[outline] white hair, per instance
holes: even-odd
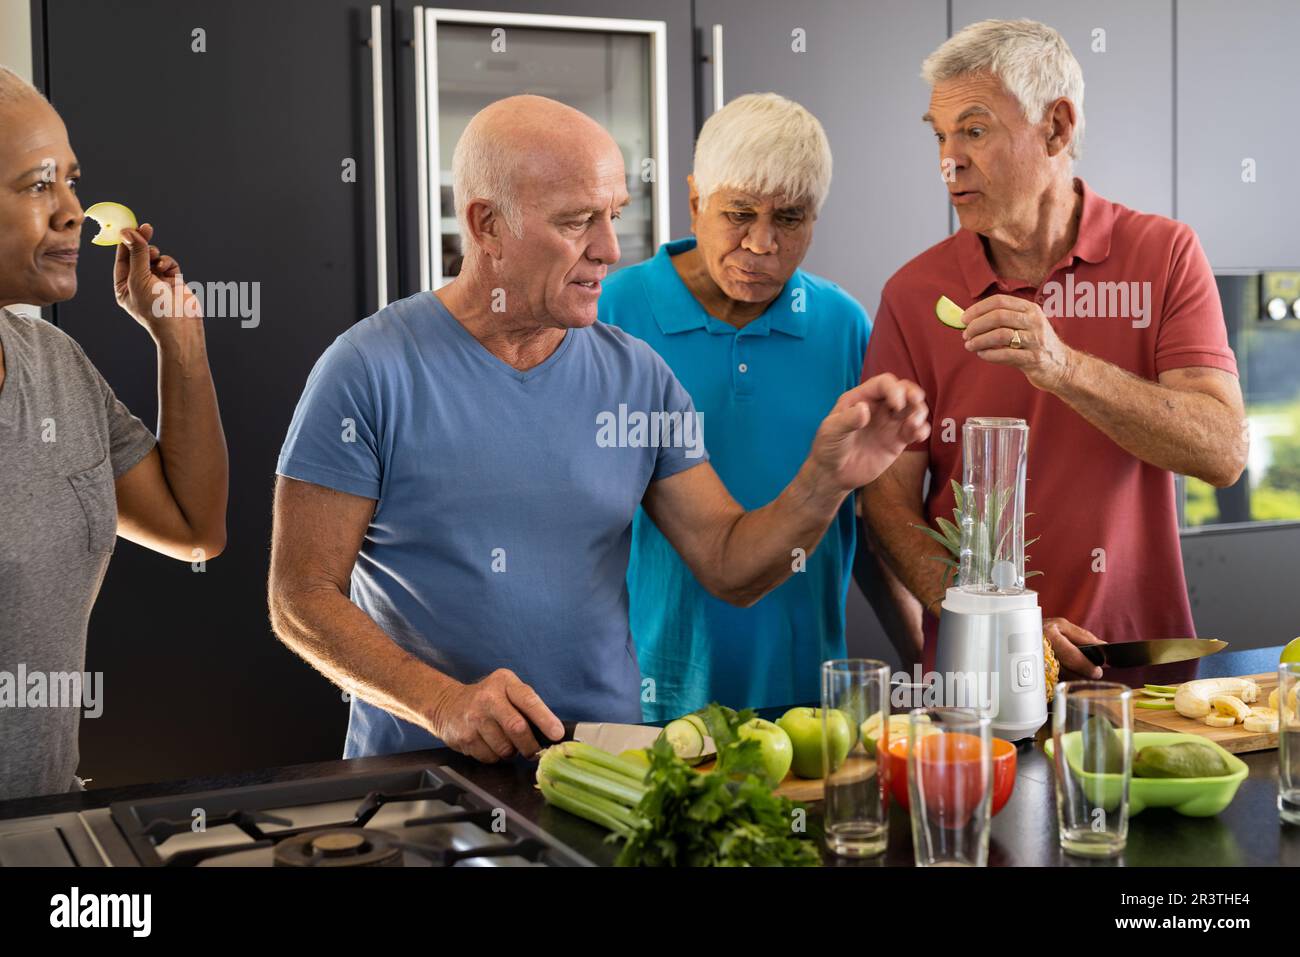
[[[46,99],[31,83],[8,67],[0,65],[0,103],[16,102],[31,96],[41,101]]]
[[[523,213],[516,194],[515,183],[516,174],[512,148],[492,132],[489,123],[475,122],[477,115],[470,122],[458,140],[453,154],[452,167],[454,208],[460,231],[463,252],[468,254],[470,233],[466,216],[466,208],[470,200],[486,200],[496,207],[510,232],[518,239],[523,236]]]
[[[999,79],[1008,92],[1017,99],[1026,118],[1032,122],[1041,122],[1051,104],[1061,98],[1070,99],[1075,111],[1075,126],[1069,149],[1071,159],[1077,160],[1081,153],[1084,129],[1084,82],[1081,67],[1061,34],[1046,24],[1027,19],[1013,20],[985,20],[969,25],[951,37],[926,58],[922,65],[922,78],[931,85],[966,74],[989,74]]]
[[[819,213],[828,193],[832,174],[832,153],[820,121],[799,104],[772,92],[739,96],[711,116],[704,124],[695,147],[693,174],[701,208],[706,207],[709,196],[722,186],[808,202]]]

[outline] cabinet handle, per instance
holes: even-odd
[[[712,26],[712,55],[711,59],[713,76],[713,111],[717,112],[725,105],[724,86],[723,41],[723,25],[719,23]]]
[[[431,289],[430,274],[430,184],[426,87],[425,19],[423,6],[415,6],[414,11],[414,46],[417,155],[417,199],[419,292]],[[439,177],[439,191],[442,182]]]
[[[373,142],[375,204],[376,270],[377,309],[382,309],[388,304],[387,285],[387,237],[386,214],[385,143],[383,84],[382,23],[383,7],[377,4],[371,6],[371,35],[368,43],[372,57]]]

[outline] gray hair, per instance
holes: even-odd
[[[774,93],[740,95],[714,114],[704,123],[695,147],[693,175],[702,209],[711,194],[721,187],[752,190],[764,195],[777,195],[810,202],[819,213],[828,193],[832,174],[832,153],[820,121],[801,105]]]
[[[28,97],[34,97],[40,100],[45,100],[44,96],[29,82],[10,68],[0,65],[0,103],[7,103],[20,101]]]
[[[926,58],[922,65],[922,78],[931,85],[965,74],[989,74],[999,79],[1008,92],[1017,99],[1026,118],[1032,122],[1040,122],[1053,102],[1061,98],[1071,100],[1076,114],[1074,132],[1069,148],[1070,159],[1077,160],[1081,154],[1084,129],[1084,82],[1081,67],[1063,37],[1053,28],[1032,19],[986,20],[969,25],[951,37]]]
[[[470,233],[466,213],[468,202],[477,199],[489,201],[497,208],[510,232],[518,239],[523,236],[523,212],[516,195],[513,149],[492,132],[489,124],[471,120],[458,140],[453,154],[452,167],[454,209],[460,231],[463,252],[468,254]]]

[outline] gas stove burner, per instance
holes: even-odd
[[[403,866],[403,853],[395,837],[382,830],[344,827],[311,830],[280,842],[274,848],[274,865],[289,867],[352,867]]]

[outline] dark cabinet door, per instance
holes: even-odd
[[[122,201],[155,226],[157,245],[178,258],[188,282],[235,285],[243,310],[205,300],[208,346],[230,450],[229,545],[203,572],[120,540],[91,622],[88,668],[104,672],[106,706],[101,719],[83,722],[83,773],[105,784],[335,757],[341,752],[347,707],[339,693],[279,644],[268,627],[266,592],[272,492],[277,453],[311,365],[336,336],[377,307],[371,6],[357,0],[170,0],[47,0],[43,20],[43,80],[84,168],[82,201]],[[79,294],[53,311],[57,324],[79,341],[124,402],[151,427],[156,421],[155,353],[146,333],[116,307],[111,289],[112,251],[86,244],[81,262]],[[384,73],[391,76],[391,37],[383,37]],[[396,292],[395,240],[387,283]],[[382,3],[380,20],[386,34],[392,6]],[[391,84],[383,100],[391,112]]]

